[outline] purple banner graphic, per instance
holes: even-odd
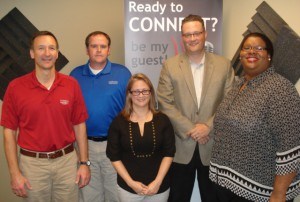
[[[213,53],[221,54],[222,46],[222,10],[223,4],[222,0],[163,0],[159,1],[147,0],[125,0],[124,6],[125,10],[125,65],[129,68],[132,73],[136,73],[141,72],[147,75],[152,81],[154,86],[157,86],[159,74],[163,63],[166,59],[184,51],[184,47],[181,38],[181,22],[183,18],[190,14],[195,14],[200,15],[204,19],[206,30],[208,33],[206,44],[206,50]]]

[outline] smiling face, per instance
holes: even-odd
[[[184,23],[182,26],[182,39],[184,43],[185,49],[187,54],[191,56],[194,55],[204,54],[205,41],[206,39],[207,34],[202,24],[198,21],[191,21]]]
[[[90,60],[90,64],[93,69],[102,69],[105,67],[107,60],[108,57],[110,53],[110,48],[108,39],[103,35],[99,34],[91,36],[90,35],[89,42],[87,49],[87,55],[88,55]]]
[[[138,92],[138,93],[131,93],[131,95],[132,105],[133,109],[138,108],[145,108],[143,107],[149,108],[149,104],[151,96],[151,94],[150,87],[142,80],[136,80],[133,84],[131,88],[131,92]],[[140,95],[134,95],[136,94],[140,93],[138,94]],[[143,91],[144,93],[144,94],[142,93]]]
[[[242,45],[242,47],[240,53],[240,57],[244,72],[245,72],[245,78],[249,80],[255,77],[268,69],[270,65],[270,56],[267,50],[266,49],[266,44],[262,38],[255,36],[251,36],[246,39]]]
[[[31,58],[35,60],[35,67],[36,69],[47,70],[51,70],[55,69],[55,63],[58,57],[58,46],[56,41],[52,36],[48,35],[42,35],[37,37],[36,37],[33,42],[32,46],[30,50],[30,54]]]

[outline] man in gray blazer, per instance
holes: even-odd
[[[176,146],[176,152],[171,169],[171,185],[169,201],[180,202],[189,202],[192,194],[195,179],[196,171],[200,192],[202,202],[210,201],[214,202],[214,186],[208,177],[209,171],[209,165],[213,141],[213,120],[215,112],[219,104],[225,95],[231,88],[234,78],[234,72],[229,60],[211,53],[205,52],[205,42],[207,35],[202,17],[195,15],[188,15],[182,22],[182,38],[185,48],[185,53],[180,54],[165,61],[161,71],[157,92],[158,98],[159,109],[169,116],[175,130]]]

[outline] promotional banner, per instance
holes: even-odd
[[[199,15],[204,19],[206,30],[208,33],[206,44],[207,51],[221,54],[222,46],[222,0],[162,0],[158,1],[148,0],[125,0],[124,4],[125,10],[125,64],[133,74],[136,73],[141,72],[147,75],[151,80],[156,89],[160,72],[164,60],[177,54],[184,51],[184,47],[181,38],[181,22],[183,18],[190,14],[195,14]]]

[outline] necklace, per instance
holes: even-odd
[[[134,149],[134,142],[132,132],[132,124],[133,123],[129,122],[129,132],[130,144],[131,150],[134,156],[138,158],[147,158],[152,156],[153,155],[156,148],[156,135],[155,130],[154,123],[155,122],[151,121],[152,129],[153,146],[152,152],[149,154],[137,154],[135,150]]]

